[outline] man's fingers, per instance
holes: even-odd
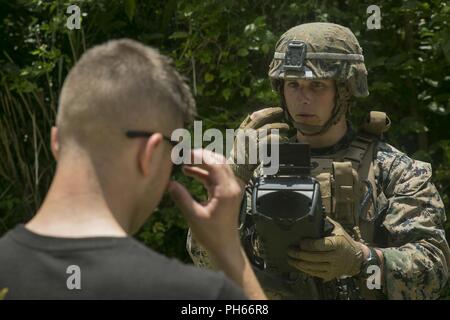
[[[184,165],[182,170],[185,175],[200,181],[205,187],[209,185],[210,183],[210,175],[208,171],[198,167],[188,165]]]
[[[211,184],[209,172],[205,170],[198,167],[190,166],[186,165],[184,166],[183,167],[183,173],[187,176],[192,178],[198,181],[203,184],[203,185],[206,189],[208,194],[208,198],[210,198],[212,190],[211,189]],[[201,205],[206,205],[207,201],[203,201],[205,202],[201,202]]]
[[[244,126],[246,127],[244,128],[252,128],[254,129],[259,128],[264,125],[270,123],[276,122],[283,119],[284,113],[283,109],[279,107],[275,107],[271,108],[267,108],[254,112],[250,117],[250,122]]]
[[[263,118],[269,115],[277,114],[282,113],[283,109],[279,107],[267,107],[253,112],[250,116],[250,120],[254,120],[259,118]]]
[[[288,261],[290,265],[300,269],[317,272],[327,272],[330,268],[330,263],[324,262],[312,262],[288,258]]]
[[[289,130],[289,125],[285,123],[279,122],[275,123],[271,123],[263,125],[262,127],[258,129],[258,131],[267,130],[268,132],[267,134],[269,135],[270,134],[270,130],[278,129],[280,133],[285,132]]]
[[[181,168],[187,173],[190,173],[195,174],[200,176],[204,176],[205,178],[209,177],[209,172],[206,170],[202,169],[202,168],[191,165],[185,165]]]
[[[296,249],[289,249],[288,251],[288,255],[292,258],[298,259],[303,261],[312,262],[317,262],[328,263],[333,260],[332,259],[333,257],[331,256],[333,252],[327,251],[329,252],[309,252]]]
[[[337,248],[335,248],[335,243],[332,237],[324,237],[326,238],[314,239],[304,239],[300,241],[300,247],[302,251],[333,251]]]
[[[168,192],[178,208],[180,209],[188,220],[194,219],[202,217],[204,212],[203,207],[199,203],[195,201],[184,186],[179,183],[174,181],[169,181]]]
[[[268,146],[273,144],[274,145],[275,145],[287,142],[289,141],[289,139],[286,135],[282,135],[280,131],[280,135],[272,134],[268,134],[270,135],[260,137],[258,141],[258,146],[263,146],[261,145],[266,144]]]
[[[330,277],[329,273],[327,271],[315,270],[307,269],[305,268],[301,265],[297,263],[293,260],[288,260],[288,264],[292,267],[302,272],[315,277],[321,278],[327,281]]]
[[[229,179],[230,177],[235,178],[231,170],[227,164],[225,157],[217,153],[208,150],[202,149],[193,149],[192,152],[192,156],[194,161],[194,165],[204,170],[209,172],[209,182],[212,184],[216,184],[223,179]]]
[[[212,151],[200,148],[195,149],[191,150],[191,161],[192,165],[197,165],[198,163],[201,167],[201,164],[221,164],[226,163],[226,161],[225,157],[220,154],[213,152]]]

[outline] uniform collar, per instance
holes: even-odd
[[[318,156],[329,155],[337,153],[339,151],[348,147],[354,139],[356,134],[350,122],[348,120],[347,122],[347,129],[348,127],[346,134],[335,144],[331,146],[322,148],[310,148],[311,156]],[[292,142],[296,142],[296,135],[289,140]]]

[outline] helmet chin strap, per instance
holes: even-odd
[[[285,99],[284,94],[282,90],[283,87],[282,82],[279,88],[279,92],[281,99],[282,108],[283,108],[286,120],[292,124],[302,135],[307,136],[318,136],[322,135],[330,129],[334,125],[338,123],[343,114],[347,112],[348,108],[348,101],[343,103],[341,97],[345,99],[345,94],[343,94],[342,90],[346,90],[341,86],[337,86],[334,106],[330,117],[324,125],[310,125],[304,124],[297,122],[293,119],[289,113]]]

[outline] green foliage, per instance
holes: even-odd
[[[434,178],[447,208],[450,204],[450,89],[450,6],[442,1],[378,0],[382,18],[380,30],[366,30],[366,9],[370,2],[328,0],[285,1],[253,0],[235,1],[227,0],[135,1],[102,0],[66,1],[17,0],[0,2],[0,126],[0,234],[31,217],[42,202],[54,171],[54,163],[48,147],[50,126],[54,123],[59,92],[67,72],[87,48],[112,38],[129,37],[153,46],[172,57],[177,68],[188,80],[197,100],[199,116],[207,127],[222,129],[235,127],[246,114],[266,105],[278,104],[278,100],[267,79],[267,71],[277,38],[290,27],[306,22],[327,21],[342,24],[354,31],[363,47],[369,74],[370,97],[356,101],[352,116],[355,123],[359,122],[369,110],[387,111],[394,123],[387,137],[395,146],[419,159],[433,163]],[[184,247],[186,224],[172,202],[165,198],[152,217],[142,228],[136,237],[160,252],[189,261]],[[83,12],[80,30],[69,31],[65,26],[67,17],[66,8],[72,4],[78,4]],[[186,178],[178,177],[199,197],[205,196],[200,186]],[[450,222],[446,226],[449,235]]]

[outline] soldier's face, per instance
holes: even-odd
[[[284,95],[289,112],[291,116],[296,122],[313,125],[324,125],[331,116],[331,113],[334,106],[336,89],[334,80],[310,80],[298,79],[296,80],[288,80],[284,81]]]

